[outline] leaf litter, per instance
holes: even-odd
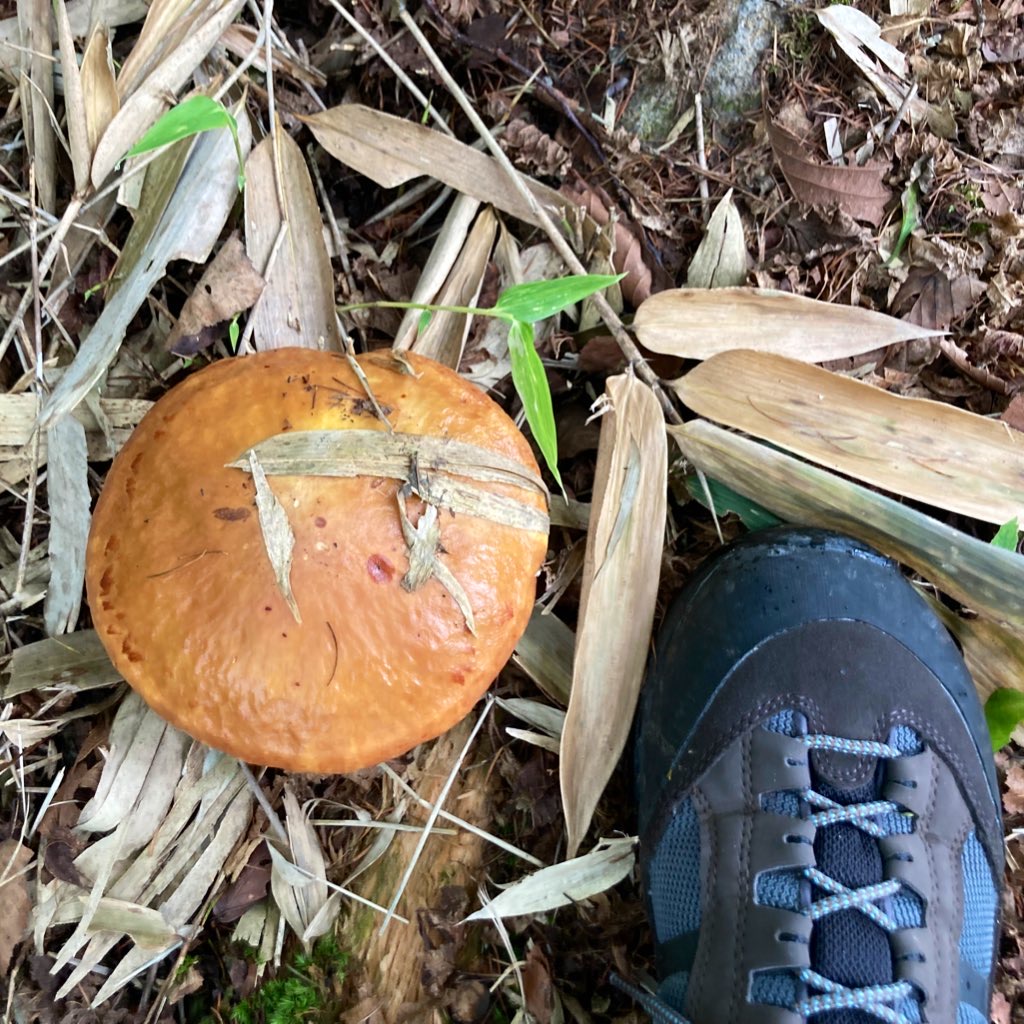
[[[18,1013],[26,990],[68,1018],[94,1000],[114,1022],[128,1005],[163,1020],[171,994],[211,982],[226,1006],[232,988],[190,955],[221,941],[203,916],[273,829],[239,768],[148,718],[124,693],[79,604],[84,497],[155,396],[199,361],[228,357],[242,329],[244,349],[280,342],[370,348],[391,343],[399,318],[334,316],[335,296],[493,303],[509,284],[565,275],[554,241],[535,232],[535,214],[436,91],[410,102],[362,35],[339,42],[323,22],[300,34],[239,3],[71,3],[36,7],[30,81],[41,88],[19,109],[36,162],[34,196],[18,149],[5,149],[0,299],[0,476],[5,484],[0,550],[6,682],[0,720],[5,826],[24,858],[50,837],[28,922],[38,949],[66,966],[44,986],[28,970],[29,945],[6,936]],[[1018,512],[1012,400],[1022,376],[1019,264],[1020,132],[1010,102],[1021,59],[1016,8],[972,22],[972,12],[914,3],[883,17],[840,5],[785,24],[764,67],[763,124],[744,126],[731,149],[713,135],[697,148],[693,116],[678,118],[669,145],[655,152],[616,127],[630,94],[605,97],[606,124],[589,119],[572,76],[531,86],[494,46],[576,52],[586,67],[631,33],[631,52],[657,57],[658,11],[640,22],[601,12],[563,36],[555,24],[496,20],[485,33],[475,4],[438,8],[478,42],[468,69],[455,32],[435,40],[520,168],[538,177],[531,187],[591,271],[626,274],[614,299],[684,403],[747,434],[819,459],[820,469],[737,434],[693,422],[680,434],[695,462],[751,496],[731,504],[745,514],[766,503],[786,517],[862,530],[945,593],[944,611],[982,691],[1020,686],[1019,554],[988,548],[992,528]],[[629,831],[618,770],[605,797],[569,795],[572,829],[559,824],[559,774],[577,778],[600,744],[563,740],[574,717],[603,714],[570,686],[596,630],[617,625],[596,601],[580,538],[615,552],[631,539],[630,514],[610,516],[595,484],[595,453],[584,445],[558,461],[568,500],[552,505],[552,556],[539,581],[540,603],[510,669],[499,681],[498,728],[481,730],[468,757],[461,739],[353,779],[260,778],[266,808],[287,823],[288,843],[276,847],[277,893],[254,893],[234,932],[260,950],[261,964],[286,965],[291,945],[343,926],[352,899],[337,887],[357,865],[385,909],[402,874],[422,926],[394,924],[368,951],[338,1008],[407,1004],[479,1021],[460,959],[487,912],[441,913],[447,857],[501,827],[541,875],[588,859],[565,857],[587,828],[580,807],[594,799],[592,837]],[[548,896],[531,897],[473,965],[506,1011],[606,1020],[629,1011],[603,989],[609,947],[623,971],[644,937],[625,838],[616,871],[596,874],[581,902],[539,912]],[[550,383],[558,432],[605,386],[610,352],[626,366],[603,311],[588,299],[579,322],[551,317],[532,337],[533,381]],[[164,111],[196,91],[224,100],[247,133],[253,116],[270,130],[240,202],[232,142],[211,157],[214,134],[116,166]],[[509,379],[508,326],[455,314],[435,318],[422,344],[519,412]],[[657,608],[737,520],[714,521],[671,476],[671,501],[645,525],[662,569]],[[1003,751],[1011,853],[1024,832],[1018,746]],[[485,874],[508,895],[524,868],[469,858],[460,877],[465,903]],[[410,39],[395,38],[377,4],[361,12],[403,67],[423,68]],[[638,501],[647,462],[625,444],[619,507]],[[437,810],[445,825],[431,830],[426,860],[394,839]],[[1012,956],[1000,981],[1001,1014],[1024,992],[1024,973]],[[941,520],[838,477],[831,470],[945,510]],[[0,69],[22,66],[21,39],[0,21]],[[428,101],[446,109],[455,138],[416,123]],[[343,829],[310,814],[324,797],[347,819]],[[512,935],[546,954],[516,967]],[[693,199],[703,186],[719,210],[706,226]],[[423,808],[410,792],[459,793]],[[263,272],[281,291],[280,301],[258,297]],[[52,99],[31,105],[63,64]],[[242,232],[253,259],[240,259],[231,232]],[[451,230],[434,245],[433,233],[452,209]],[[28,281],[46,296],[36,319]],[[706,55],[697,38],[691,58],[699,75]],[[1008,948],[1024,933],[1009,913]],[[634,672],[613,699],[628,705]],[[652,632],[640,624],[634,662]],[[706,287],[754,282],[756,292]],[[708,360],[684,377],[682,359]],[[652,438],[665,405],[647,416]],[[216,178],[220,200],[202,205]]]

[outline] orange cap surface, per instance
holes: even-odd
[[[470,710],[506,662],[528,622],[535,596],[535,578],[546,552],[546,534],[439,507],[440,560],[462,587],[473,612],[475,636],[451,594],[435,575],[411,592],[402,585],[410,564],[399,512],[399,480],[383,477],[270,476],[269,481],[295,537],[289,581],[302,622],[297,622],[279,587],[263,539],[251,473],[227,465],[246,456],[249,448],[281,432],[313,430],[385,430],[345,357],[303,349],[282,349],[216,362],[189,377],[156,402],[113,463],[95,511],[87,556],[87,591],[94,624],[116,667],[156,712],[202,742],[250,762],[309,772],[350,772],[398,755],[450,728]],[[533,475],[539,472],[528,443],[499,406],[457,374],[423,357],[404,355],[415,377],[384,351],[359,358],[371,389],[396,433],[453,438],[515,460]],[[505,483],[473,484],[546,512],[544,495]],[[413,494],[406,503],[413,525],[425,506]]]

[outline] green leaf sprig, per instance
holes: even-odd
[[[418,329],[424,329],[432,312],[449,312],[498,318],[509,323],[509,351],[513,382],[522,402],[526,419],[548,467],[559,486],[563,487],[557,464],[557,436],[551,396],[543,364],[536,350],[534,324],[618,282],[625,275],[579,275],[547,281],[532,282],[511,286],[502,293],[492,308],[448,306],[392,301],[366,302],[337,307],[339,312],[371,308],[419,309],[424,311]]]

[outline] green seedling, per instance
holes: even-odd
[[[449,312],[498,318],[509,324],[509,351],[513,382],[522,402],[526,419],[548,467],[560,488],[562,484],[557,465],[557,439],[551,395],[544,369],[534,343],[534,324],[618,282],[625,275],[579,275],[548,281],[534,282],[511,286],[502,293],[493,307],[485,308],[434,305],[392,301],[367,302],[337,307],[339,312],[371,308],[419,309],[425,311],[419,322],[419,330],[425,329],[432,312]]]
[[[911,234],[920,225],[919,206],[919,187],[917,182],[911,182],[902,194],[901,201],[903,214],[899,233],[892,253],[886,265],[891,265],[899,259],[905,245]]]
[[[185,100],[166,112],[125,155],[127,159],[159,148],[206,131],[228,128],[231,133],[239,162],[238,187],[241,192],[244,186],[243,160],[236,119],[221,103],[208,96],[200,94]]]
[[[231,321],[228,328],[228,339],[232,355],[237,354],[240,335],[239,320],[239,316],[236,315]]]

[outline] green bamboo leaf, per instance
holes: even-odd
[[[780,525],[782,521],[762,506],[709,477],[706,477],[707,488],[713,502],[715,514],[721,516],[729,512],[737,514],[748,530],[754,531]],[[688,493],[704,507],[709,508],[707,496],[697,475],[686,476],[685,483]]]
[[[621,280],[626,275],[578,275],[547,281],[530,282],[509,287],[500,296],[492,310],[498,315],[531,324],[551,316],[565,308]]]
[[[535,347],[532,323],[516,320],[511,323],[508,340],[513,382],[522,401],[527,421],[549,469],[561,488],[562,484],[557,465],[557,437],[551,395],[543,365]]]
[[[231,132],[239,159],[239,168],[243,165],[236,118],[220,103],[208,96],[200,94],[185,100],[166,112],[125,155],[126,158],[142,154],[206,131],[228,128]],[[239,190],[244,186],[244,176],[239,172]]]
[[[1015,552],[1017,548],[1019,532],[1019,525],[1017,517],[1015,517],[1001,526],[996,534],[990,542],[993,546]]]
[[[1013,732],[1024,719],[1024,692],[1003,688],[994,691],[985,704],[985,714],[993,750],[997,751],[1008,743]]]

